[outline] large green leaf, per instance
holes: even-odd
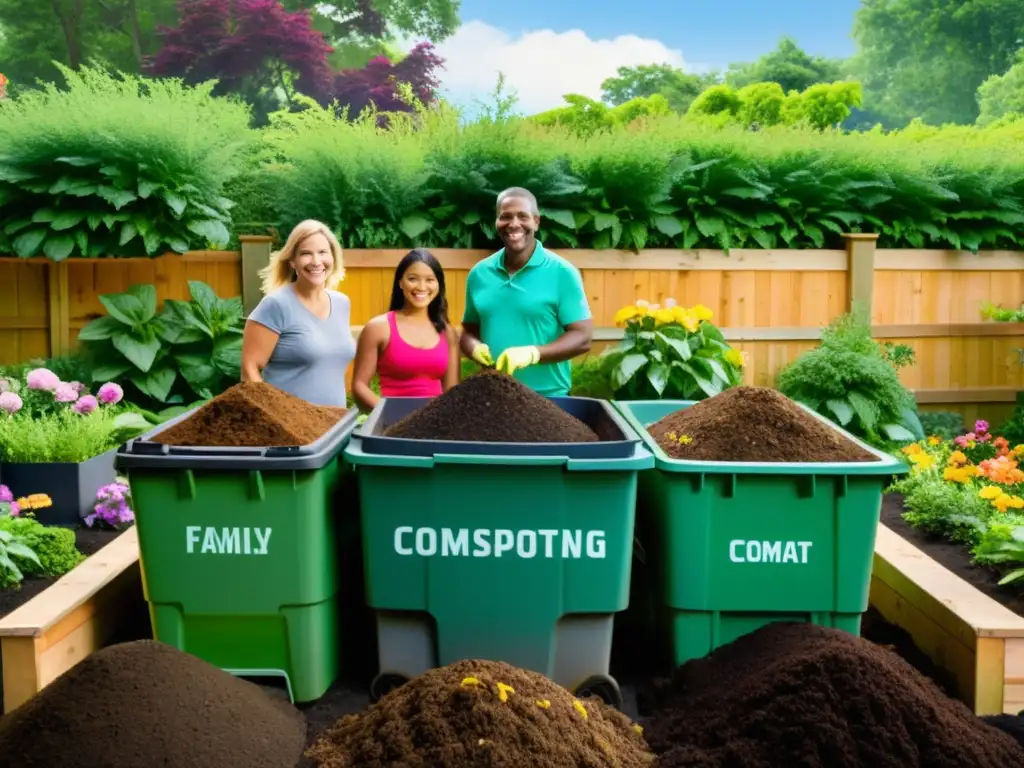
[[[161,348],[161,341],[157,338],[145,339],[124,331],[119,331],[113,335],[112,339],[114,347],[141,372],[146,373],[150,370]]]
[[[85,219],[85,213],[81,211],[75,211],[61,211],[54,216],[50,223],[51,229],[58,231],[70,229],[78,225]]]
[[[549,219],[571,230],[575,230],[578,226],[573,212],[569,210],[559,209],[542,208],[540,213],[543,218]]]
[[[113,316],[108,315],[94,319],[88,323],[79,331],[78,338],[81,341],[100,341],[110,339],[117,332],[126,330],[126,326],[119,320]]]
[[[427,216],[419,214],[412,214],[403,218],[400,225],[401,232],[411,240],[415,240],[433,227],[433,220]]]
[[[75,239],[69,235],[52,235],[44,242],[43,251],[46,257],[54,261],[61,261],[67,258],[73,252],[75,245]]]
[[[212,362],[224,374],[231,377],[236,377],[240,376],[242,345],[242,338],[238,336],[226,336],[218,339],[214,344]]]
[[[663,332],[656,332],[656,337],[674,351],[681,361],[688,361],[692,356],[692,351],[688,342],[684,339],[675,338]]]
[[[31,258],[39,255],[40,248],[48,233],[47,229],[34,228],[26,231],[13,240],[12,246],[16,254],[22,258]]]
[[[159,402],[167,402],[170,392],[178,375],[176,370],[171,365],[163,365],[147,373],[136,373],[131,376],[131,381],[140,391]]]
[[[188,229],[195,234],[203,238],[210,243],[221,245],[227,243],[230,239],[230,234],[222,221],[211,219],[191,221],[188,224]]]
[[[192,298],[202,309],[206,313],[208,318],[214,312],[218,305],[219,300],[214,290],[207,284],[201,281],[193,280],[189,280],[188,285],[189,291]]]
[[[120,360],[116,362],[105,362],[94,365],[91,371],[91,376],[93,383],[101,384],[111,381],[115,381],[131,370],[132,368],[131,364]]]
[[[889,423],[880,425],[880,429],[890,440],[898,442],[910,442],[916,439],[914,434],[902,425]]]
[[[648,361],[645,355],[638,353],[630,353],[623,356],[612,372],[612,386],[614,390],[618,390],[625,386]]]
[[[830,399],[825,402],[828,408],[836,418],[841,426],[846,426],[852,419],[854,415],[854,409],[846,400]]]
[[[677,217],[669,215],[659,215],[652,218],[652,223],[659,232],[669,237],[674,237],[683,232],[683,225]]]
[[[662,363],[653,363],[646,368],[647,380],[660,398],[663,393],[668,383],[671,371],[670,367]]]

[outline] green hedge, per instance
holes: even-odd
[[[250,131],[246,106],[211,95],[209,86],[191,88],[176,81],[152,82],[86,69],[77,74],[65,72],[68,83],[0,104],[0,249],[23,256],[140,255],[224,244],[239,234],[289,230],[300,218],[319,218],[334,227],[346,247],[493,247],[494,197],[505,186],[526,186],[538,195],[544,216],[541,235],[549,246],[592,248],[841,248],[843,231],[877,231],[887,247],[1023,248],[1024,231],[1024,122],[936,129],[915,125],[895,134],[823,132],[789,126],[753,131],[707,118],[655,115],[584,136],[569,129],[521,119],[464,124],[446,108],[389,118],[386,131],[373,116],[349,123],[312,104],[300,114],[274,115],[270,128]]]
[[[324,220],[336,230],[347,247],[413,246],[486,247],[494,244],[494,203],[497,192],[508,186],[526,186],[538,196],[543,212],[542,238],[550,246],[593,248],[801,248],[840,247],[842,232],[876,231],[885,247],[1017,248],[1024,244],[1024,123],[985,128],[928,129],[916,125],[896,134],[846,134],[780,127],[755,132],[711,120],[680,116],[654,117],[583,138],[564,128],[540,126],[531,121],[483,122],[461,126],[445,112],[421,115],[382,132],[371,120],[342,124],[313,110],[266,131],[261,137],[275,166],[251,168],[250,174],[273,174],[275,225],[284,231],[305,215]]]

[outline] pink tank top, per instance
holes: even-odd
[[[449,363],[449,348],[447,336],[442,333],[438,342],[433,348],[427,349],[415,347],[405,342],[399,333],[394,311],[387,313],[391,338],[378,359],[377,370],[382,397],[435,397],[443,392],[442,381]]]

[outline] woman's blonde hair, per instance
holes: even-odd
[[[272,253],[268,265],[258,272],[262,280],[262,291],[266,295],[292,282],[292,268],[290,263],[302,242],[313,235],[320,234],[327,238],[333,257],[333,264],[327,275],[326,284],[327,289],[334,289],[344,278],[343,252],[339,242],[328,226],[316,220],[305,220],[295,226],[281,249]]]

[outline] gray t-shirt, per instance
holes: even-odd
[[[248,318],[280,334],[278,342],[263,372],[263,381],[316,405],[346,407],[345,375],[347,367],[354,359],[356,348],[350,325],[350,299],[338,291],[328,291],[332,313],[323,321],[303,305],[290,284],[264,297]]]

